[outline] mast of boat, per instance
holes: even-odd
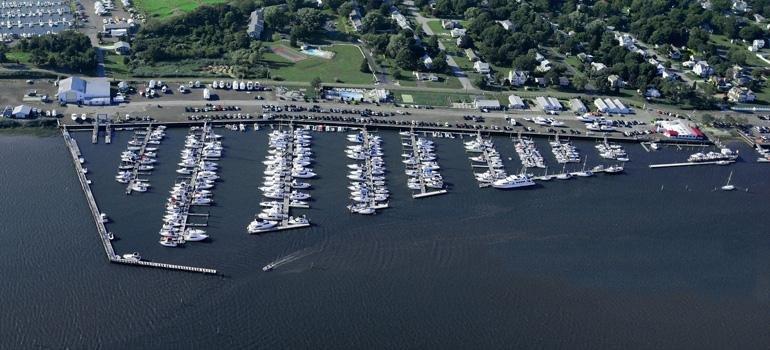
[[[733,173],[732,169],[729,175],[725,186],[730,186],[731,176],[732,178]]]
[[[588,158],[587,154],[584,158],[584,162],[582,170],[582,172],[585,172],[586,167],[587,163],[587,156]]]

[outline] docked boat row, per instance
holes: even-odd
[[[166,204],[166,208],[162,227],[159,232],[161,246],[174,247],[189,241],[202,241],[209,237],[201,227],[205,228],[206,224],[190,222],[190,218],[198,216],[209,217],[207,213],[192,213],[190,207],[212,205],[212,190],[219,178],[217,174],[218,168],[217,162],[222,154],[221,136],[214,133],[210,125],[206,124],[201,127],[191,127],[191,131],[186,138],[184,147],[180,154],[179,168],[176,172],[181,175],[170,191],[170,196]]]
[[[315,161],[310,147],[312,139],[309,130],[290,128],[286,130],[274,130],[269,133],[269,148],[267,157],[263,163],[265,167],[263,185],[259,188],[266,200],[260,203],[262,210],[247,226],[247,231],[251,234],[309,226],[311,222],[304,216],[291,216],[289,211],[293,208],[309,208],[309,200],[311,196],[306,191],[312,186],[306,180],[317,176],[309,166]]]
[[[509,189],[532,186],[536,184],[528,174],[520,174],[508,175],[505,169],[500,156],[491,140],[478,135],[474,140],[464,142],[465,151],[469,153],[473,169],[480,168],[485,170],[482,172],[474,172],[475,177],[482,187],[486,187],[490,186],[500,189]]]
[[[700,152],[692,154],[688,158],[688,162],[727,162],[723,164],[728,164],[731,162],[736,161],[739,155],[735,152],[728,148],[721,148],[719,152],[715,152],[711,151],[704,153]]]
[[[419,198],[446,193],[445,185],[442,176],[439,172],[440,168],[436,160],[435,150],[433,141],[423,137],[418,137],[413,131],[405,131],[399,133],[401,137],[402,145],[405,151],[402,155],[402,161],[405,165],[405,172],[408,178],[407,184],[408,188],[414,191],[413,198]]]
[[[576,147],[575,147],[568,141],[562,141],[557,137],[555,140],[550,142],[551,150],[554,156],[559,164],[572,163],[580,162],[580,155]]]
[[[385,183],[385,167],[381,145],[382,141],[380,135],[373,135],[365,129],[357,133],[347,135],[347,140],[353,144],[347,146],[345,152],[347,157],[356,161],[356,163],[348,164],[349,172],[348,177],[351,181],[348,187],[352,203],[347,207],[351,213],[367,215],[375,214],[377,209],[383,209],[388,207],[389,192]]]
[[[534,141],[530,138],[523,137],[519,135],[514,142],[516,152],[521,161],[523,166],[527,168],[545,168],[544,159],[537,149]]]
[[[602,158],[616,160],[620,162],[626,162],[630,161],[625,150],[624,150],[622,146],[616,143],[609,143],[606,138],[600,143],[595,146],[597,150]]]
[[[755,147],[756,151],[759,153],[760,157],[758,157],[757,161],[760,162],[770,162],[770,151],[761,146],[762,145],[757,144]]]
[[[158,147],[165,135],[165,131],[166,127],[162,125],[154,128],[150,126],[144,129],[134,131],[133,137],[128,142],[127,150],[121,153],[121,160],[115,180],[120,183],[127,185],[126,190],[126,195],[135,192],[146,192],[150,186],[149,180],[139,178],[140,175],[149,175],[155,166]]]

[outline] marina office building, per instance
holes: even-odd
[[[90,78],[70,77],[59,82],[57,96],[59,103],[75,103],[87,105],[111,105],[110,85],[107,78]]]

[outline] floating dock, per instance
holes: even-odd
[[[710,165],[728,165],[736,162],[734,161],[727,161],[727,163],[722,163],[719,161],[711,161],[707,162],[687,162],[679,163],[657,164],[652,164],[648,166],[653,169],[658,168],[681,167],[687,166]]]
[[[139,266],[151,267],[182,271],[195,272],[207,274],[217,274],[217,270],[213,269],[178,265],[147,261],[125,259],[115,253],[114,249],[108,237],[108,232],[102,220],[101,215],[82,166],[78,159],[82,156],[76,141],[72,139],[66,127],[62,131],[63,137],[73,159],[73,161],[78,178],[87,200],[88,205],[97,228],[102,245],[108,260],[113,263],[125,264]]]
[[[406,164],[407,170],[413,170],[417,171],[417,176],[414,177],[418,180],[419,186],[419,193],[412,193],[412,198],[416,199],[449,193],[445,188],[429,190],[428,189],[425,179],[425,175],[418,164],[412,165]],[[410,131],[408,137],[402,137],[402,144],[408,143],[411,147],[404,145],[405,149],[411,152],[413,159],[419,160],[422,154],[422,152],[418,144],[418,137],[414,131]],[[409,175],[408,178],[412,178]]]
[[[146,129],[146,133],[144,136],[141,147],[137,154],[139,159],[134,162],[134,166],[132,170],[132,176],[126,187],[125,195],[130,195],[133,191],[132,187],[135,181],[141,181],[138,177],[139,173],[139,169],[142,164],[139,160],[145,155],[146,149],[148,143],[152,132],[152,126],[148,125]]]

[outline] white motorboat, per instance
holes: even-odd
[[[201,241],[207,239],[209,236],[205,234],[205,231],[200,229],[187,229],[184,234],[183,236],[186,242],[187,241]]]
[[[169,247],[175,247],[179,244],[173,238],[164,236],[160,239],[159,243],[164,246]]]
[[[134,253],[123,254],[122,257],[125,260],[135,261],[139,261],[142,259],[138,252],[132,252]]]
[[[277,226],[278,221],[270,220],[254,220],[248,225],[247,229],[249,233],[254,233],[263,232]]]

